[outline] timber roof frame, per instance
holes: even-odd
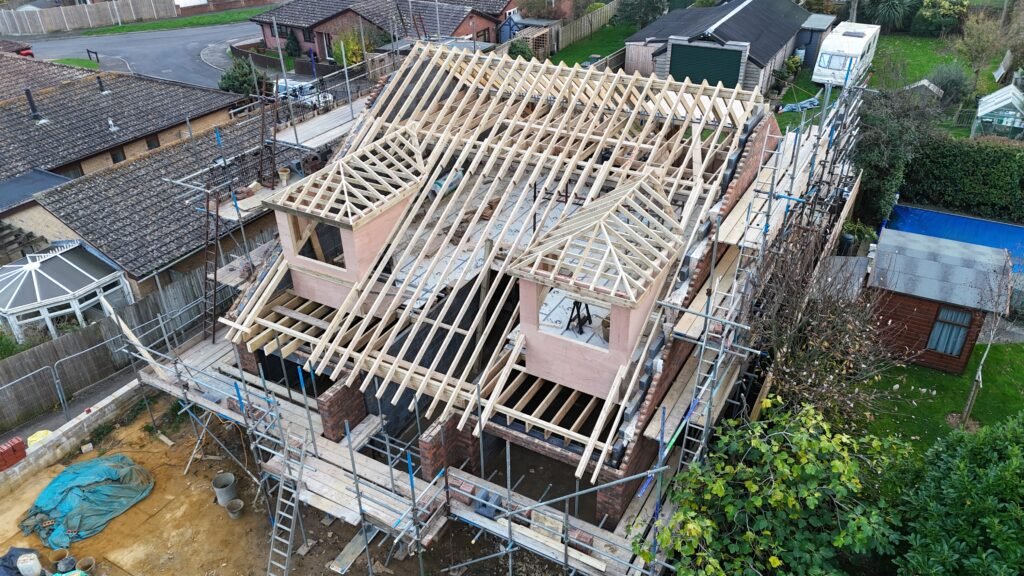
[[[598,471],[614,442],[615,426],[603,437],[604,424],[618,422],[627,399],[636,391],[645,352],[636,353],[620,370],[606,397],[592,402],[598,422],[588,436],[510,405],[506,391],[522,374],[523,335],[513,335],[519,323],[518,307],[505,317],[483,311],[501,310],[514,296],[514,263],[545,253],[544,234],[574,227],[573,219],[614,206],[669,216],[663,228],[674,236],[651,243],[643,276],[635,276],[623,304],[647,290],[668,291],[671,283],[649,276],[674,267],[697,241],[699,220],[705,220],[721,195],[728,157],[738,150],[741,132],[754,122],[763,106],[761,95],[740,89],[681,82],[478,53],[418,43],[360,122],[348,151],[338,162],[406,130],[417,131],[427,173],[378,255],[375,267],[352,288],[338,309],[325,310],[299,299],[290,310],[276,289],[289,268],[281,258],[230,324],[230,338],[252,350],[274,348],[305,361],[307,367],[341,385],[372,389],[380,399],[386,392],[396,404],[405,391],[414,391],[413,404],[424,394],[432,397],[426,416],[461,411],[460,429],[479,405],[484,424],[494,413],[576,443],[583,455],[576,476],[592,465]],[[651,314],[637,348],[644,347],[658,325],[660,316]],[[419,266],[421,274],[399,273],[403,265]],[[572,285],[567,292],[589,298],[584,288]],[[446,191],[436,198],[430,187]],[[327,181],[314,173],[310,180]]]

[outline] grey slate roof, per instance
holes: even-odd
[[[258,118],[221,127],[223,149],[217,149],[213,130],[196,134],[193,145],[185,140],[154,150],[149,153],[77,179],[37,195],[38,202],[76,232],[86,241],[135,277],[143,277],[200,249],[205,241],[205,214],[199,210],[201,200],[190,201],[190,195],[184,188],[163,178],[179,179],[207,167],[212,158],[222,155],[230,158],[257,145],[261,136]],[[278,167],[299,158],[304,154],[290,147],[277,146]],[[233,223],[222,221],[221,230],[227,233]]]
[[[103,81],[105,92],[101,92],[95,74],[34,91],[33,98],[45,122],[39,123],[31,117],[25,94],[0,102],[0,159],[0,181],[34,168],[52,169],[89,157],[109,149],[183,123],[187,117],[196,118],[231,106],[243,99],[241,95],[153,78],[105,72],[98,75]],[[38,70],[45,73],[50,65],[39,61],[37,70],[26,70],[31,74]],[[0,84],[9,81],[4,77],[0,77]],[[111,120],[116,130],[110,127]]]
[[[1009,301],[1010,259],[1005,250],[884,228],[878,241],[874,267],[868,282],[869,286],[930,300],[991,312],[1005,312]]]
[[[352,10],[383,30],[401,29],[403,19],[411,34],[413,19],[409,18],[409,0],[305,0],[293,0],[289,3],[251,18],[255,22],[269,24],[275,19],[278,25],[299,28],[311,28],[348,10]],[[472,9],[487,15],[499,15],[508,0],[474,0],[438,2],[436,13],[434,1],[412,0],[412,10],[418,30],[426,29],[427,34],[437,34],[437,17],[439,12],[442,35],[451,35]]]
[[[23,97],[25,88],[35,90],[56,85],[94,74],[85,69],[52,63],[43,62],[38,60],[0,52],[0,102],[13,97]]]
[[[33,169],[20,175],[0,182],[0,213],[30,201],[35,193],[43,191],[69,181],[66,177],[42,170]]]
[[[670,35],[723,43],[731,41],[750,43],[749,59],[762,67],[799,32],[811,13],[790,0],[733,0],[714,7],[673,10],[626,39],[626,42],[643,42],[651,37],[665,42]]]

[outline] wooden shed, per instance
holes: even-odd
[[[952,373],[963,373],[988,313],[1006,314],[1009,304],[1011,262],[1006,250],[885,228],[879,239],[867,287],[886,292],[888,296],[882,308],[880,322],[899,326],[897,343],[915,353],[912,363]]]

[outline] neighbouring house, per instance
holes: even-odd
[[[644,75],[654,74],[661,78],[688,79],[693,83],[707,82],[713,85],[720,82],[727,87],[739,86],[747,90],[757,90],[765,94],[772,83],[772,71],[783,69],[786,59],[795,52],[805,24],[812,14],[790,0],[734,0],[714,7],[673,10],[626,39],[626,54],[625,71],[630,74],[637,72]],[[804,41],[809,43],[812,38],[809,33]]]
[[[398,38],[410,37],[463,36],[474,37],[481,42],[496,42],[497,28],[508,13],[513,13],[515,0],[468,0],[459,3],[418,0],[404,0],[400,2],[388,2],[384,0],[294,0],[250,19],[260,25],[265,45],[272,48],[286,46],[289,36],[293,33],[304,55],[313,50],[319,59],[334,59],[333,48],[336,40],[347,36],[364,45],[367,51]]]
[[[971,137],[992,135],[1005,137],[1013,139],[1020,138],[1024,135],[1024,94],[1017,86],[1010,84],[980,99],[971,132]]]
[[[202,190],[210,170],[229,170],[225,177],[244,186],[260,179],[260,148],[264,150],[263,174],[271,174],[283,166],[301,170],[296,164],[313,155],[309,149],[279,144],[273,162],[269,146],[261,146],[261,123],[256,117],[199,132],[189,141],[180,141],[37,194],[36,200],[50,217],[126,272],[134,293],[138,298],[205,264],[206,224],[205,196]],[[253,241],[274,223],[262,201],[272,190],[264,188],[238,200],[238,212],[231,201],[222,202],[219,209],[222,252],[230,251],[240,243],[239,223],[244,221],[248,240]],[[174,183],[193,175],[190,187]],[[228,181],[214,174],[217,182]]]
[[[885,228],[881,232],[867,286],[886,294],[880,315],[880,322],[898,327],[894,332],[897,344],[915,354],[910,362],[951,373],[962,373],[966,367],[987,315],[1007,313],[1009,307],[1011,264],[1006,250]]]
[[[129,160],[184,138],[192,130],[198,131],[230,120],[229,111],[243,101],[240,95],[165,80],[111,72],[95,73],[57,64],[0,54],[0,145],[3,161],[0,165],[0,220],[50,240],[78,238],[77,234],[36,204],[33,195],[70,179],[77,178]]]
[[[116,309],[133,303],[133,296],[124,272],[79,241],[63,241],[43,252],[30,254],[16,261],[0,267],[0,329],[6,329],[20,342],[24,342],[36,330],[47,332],[51,338],[59,338],[61,326],[72,322],[81,327],[106,315],[100,302],[101,296]]]

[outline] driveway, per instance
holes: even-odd
[[[135,73],[215,88],[222,72],[202,59],[202,51],[210,45],[221,44],[226,47],[228,42],[260,36],[260,28],[256,23],[246,22],[235,24],[182,29],[95,36],[82,36],[51,38],[36,38],[31,42],[36,58],[49,59],[72,57],[85,58],[87,49],[99,52],[102,69],[130,71]]]

